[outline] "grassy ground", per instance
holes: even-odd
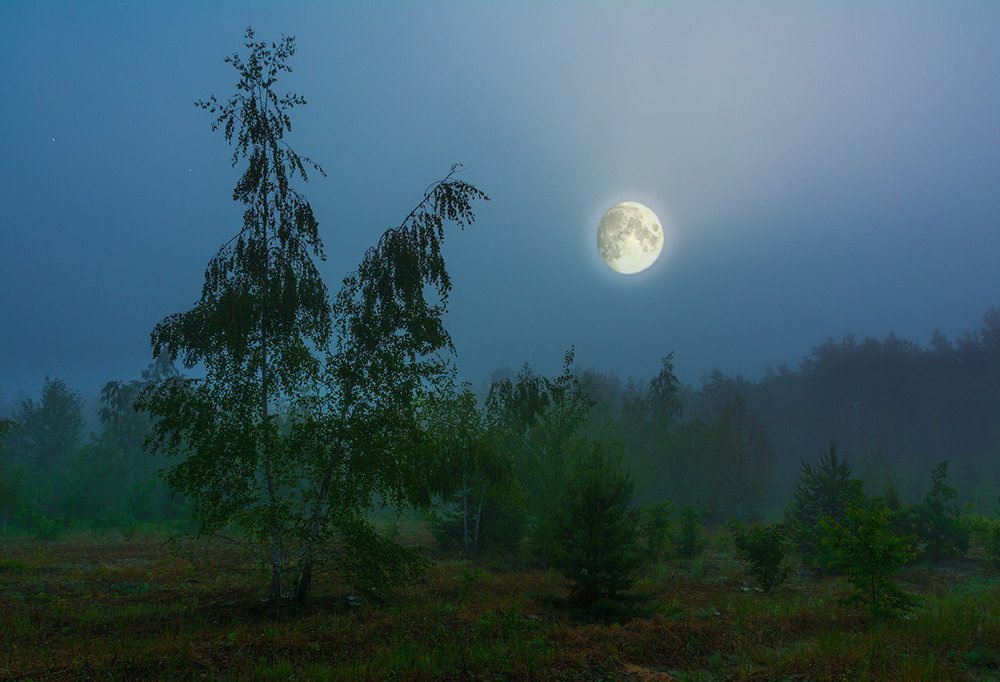
[[[218,544],[192,561],[170,553],[158,538],[94,539],[85,536],[51,543],[0,540],[0,678],[194,678],[381,680],[451,679],[760,680],[803,679],[1000,680],[1000,581],[971,563],[943,568],[912,568],[901,576],[909,587],[926,596],[921,608],[908,619],[872,628],[858,611],[838,603],[846,592],[835,580],[798,576],[769,596],[749,587],[739,566],[726,551],[715,549],[692,563],[670,562],[649,568],[636,589],[646,596],[645,615],[615,626],[572,621],[559,606],[566,587],[559,574],[535,570],[507,570],[446,560],[436,562],[421,581],[393,593],[384,605],[349,606],[346,588],[321,575],[309,606],[266,605],[257,598],[267,579],[255,568],[245,566],[229,547]]]

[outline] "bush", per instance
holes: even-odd
[[[578,473],[570,480],[564,502],[554,520],[553,529],[554,550],[553,562],[571,582],[570,603],[594,617],[608,619],[624,613],[632,600],[627,593],[634,584],[633,572],[640,562],[637,541],[637,514],[629,509],[634,485],[621,469],[619,461],[609,456],[598,447],[592,447]]]
[[[984,542],[984,557],[986,561],[996,567],[1000,567],[1000,522],[994,522]]]
[[[978,542],[983,546],[983,557],[986,562],[996,567],[1000,567],[1000,510],[998,510],[998,519],[992,519],[977,517],[961,517],[969,532],[975,534]],[[996,501],[1000,504],[1000,498]]]
[[[494,550],[507,554],[516,551],[526,532],[526,521],[523,509],[486,497],[467,518],[459,504],[445,505],[430,516],[430,529],[441,549],[445,551],[458,551],[473,556]]]
[[[749,570],[764,591],[768,592],[783,583],[790,573],[790,569],[785,562],[787,543],[785,528],[780,524],[763,525],[755,523],[747,529],[734,524],[734,542],[738,555],[748,566]]]
[[[905,591],[892,580],[893,573],[915,556],[912,537],[899,537],[890,530],[890,512],[882,503],[849,509],[844,524],[829,517],[820,520],[821,540],[828,552],[833,567],[843,572],[844,577],[854,588],[854,593],[847,602],[863,604],[872,620],[899,616],[911,610],[917,603],[917,596]]]
[[[32,536],[39,540],[53,541],[58,539],[62,533],[64,528],[64,519],[60,517],[50,517],[33,510],[30,514],[29,531]]]
[[[678,522],[678,529],[674,539],[678,555],[683,558],[691,559],[699,555],[704,550],[706,543],[703,535],[701,521],[703,513],[689,505],[680,512]]]
[[[932,561],[941,561],[955,558],[965,555],[969,547],[969,528],[961,522],[961,514],[957,504],[958,492],[944,482],[947,477],[948,461],[937,464],[932,473],[932,485],[921,502],[910,508],[907,514],[907,520],[912,531],[916,535],[918,555]]]
[[[640,533],[644,542],[644,549],[647,560],[661,558],[666,551],[670,540],[671,518],[673,511],[673,505],[669,502],[664,501],[649,505],[641,510],[639,523]]]

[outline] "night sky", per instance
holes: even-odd
[[[657,372],[660,357],[673,350],[680,379],[697,384],[713,367],[757,379],[769,365],[793,365],[828,336],[898,334],[925,344],[938,325],[949,337],[978,326],[982,312],[1000,302],[1000,3],[718,3],[706,8],[694,3],[318,3],[51,2],[6,0],[0,7],[0,392],[36,394],[47,374],[91,395],[108,379],[136,377],[150,359],[149,332],[164,315],[188,309],[199,294],[206,261],[240,226],[242,209],[230,197],[238,171],[229,165],[230,150],[195,99],[232,94],[236,72],[222,58],[239,49],[248,24],[267,40],[295,34],[299,50],[283,83],[310,102],[295,115],[291,146],[324,164],[330,176],[306,184],[329,258],[321,268],[332,290],[385,228],[397,224],[453,162],[467,164],[463,177],[491,195],[473,228],[448,235],[446,256],[455,283],[448,320],[462,376],[479,386],[496,369],[528,362],[545,373],[557,371],[565,348],[575,344],[580,364],[644,379]],[[596,254],[595,229],[606,208],[623,199],[644,202],[663,219],[668,246],[653,268],[632,277],[613,273]]]

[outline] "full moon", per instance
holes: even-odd
[[[597,233],[597,246],[602,259],[616,272],[624,274],[634,274],[646,269],[656,261],[662,249],[664,241],[664,234],[659,220],[653,211],[644,205],[636,202],[626,201],[614,205],[605,213],[600,222]]]

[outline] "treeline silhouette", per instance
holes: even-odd
[[[615,433],[625,443],[629,466],[637,481],[636,498],[646,502],[662,499],[701,505],[719,520],[734,514],[732,479],[734,466],[751,465],[749,474],[763,490],[756,491],[763,513],[775,517],[791,497],[801,461],[817,461],[833,437],[870,494],[881,495],[890,483],[908,503],[920,498],[930,483],[930,470],[941,461],[951,461],[950,478],[974,513],[993,514],[1000,494],[1000,311],[991,308],[983,315],[981,329],[965,332],[953,342],[936,330],[927,348],[891,333],[882,340],[849,335],[838,341],[832,338],[814,348],[795,370],[782,365],[756,381],[714,370],[705,377],[700,387],[681,387],[678,395],[683,411],[675,428],[659,429],[640,409],[650,385],[593,370],[582,370],[580,379],[597,403],[589,415],[592,433]],[[743,430],[743,438],[764,436],[756,450],[741,454],[726,446],[725,430]],[[756,436],[747,415],[756,415],[760,422]],[[756,456],[756,463],[734,461],[747,454]]]

